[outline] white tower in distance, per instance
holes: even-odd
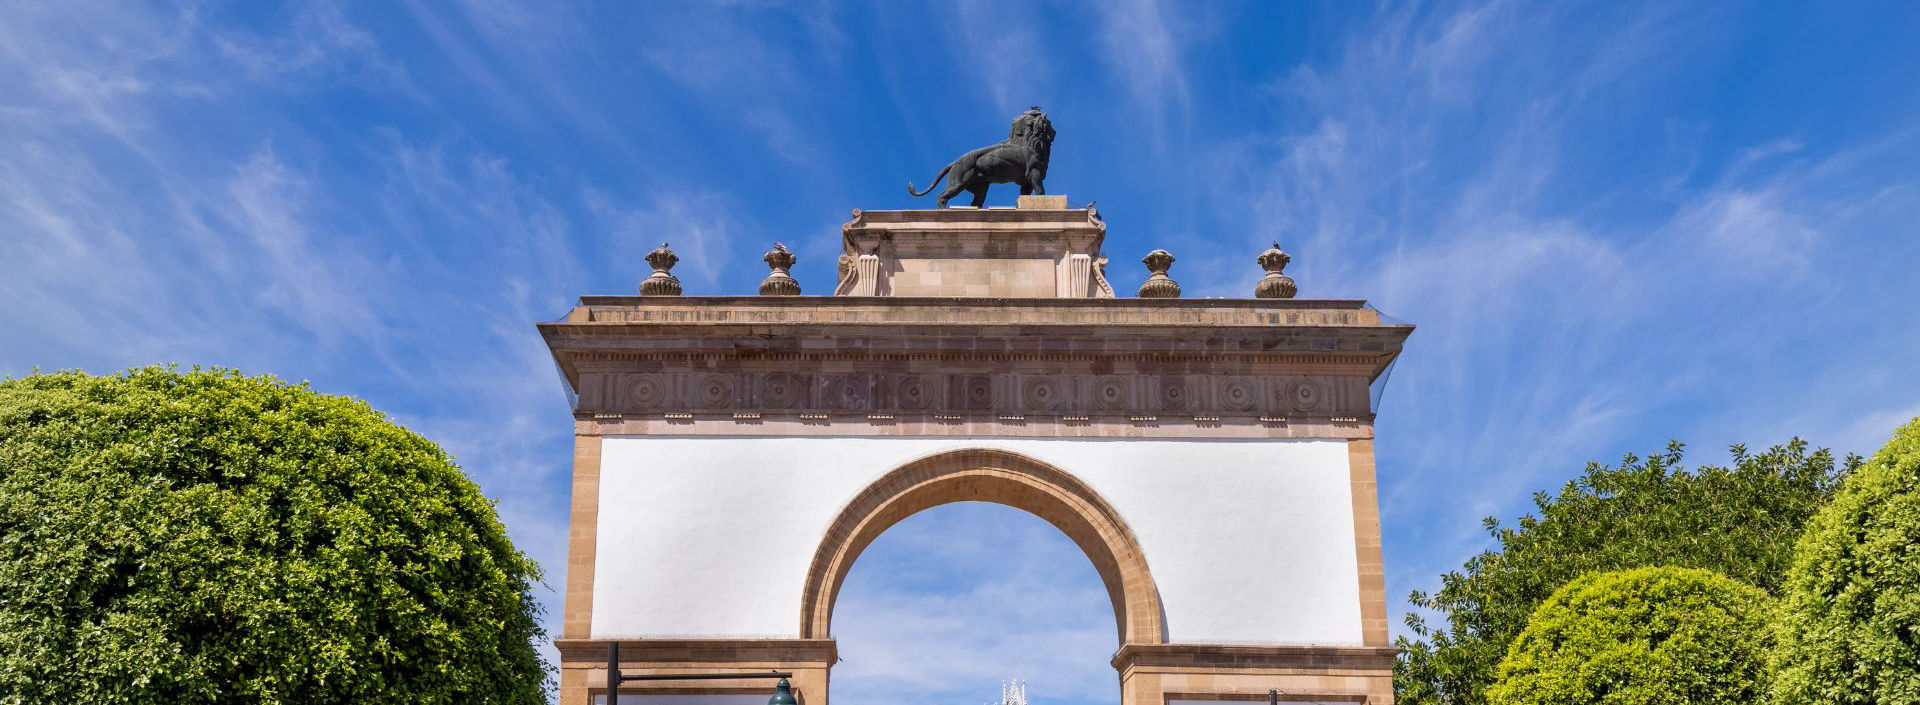
[[[1002,680],[1001,696],[998,704],[988,703],[988,705],[1028,705],[1026,682],[1022,680]]]

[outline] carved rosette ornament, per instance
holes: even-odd
[[[1290,261],[1292,257],[1280,249],[1276,240],[1272,246],[1257,258],[1257,262],[1268,272],[1257,284],[1255,294],[1257,298],[1269,299],[1276,298],[1293,298],[1297,293],[1297,287],[1293,279],[1282,273],[1284,268]]]
[[[645,258],[654,269],[653,273],[639,284],[639,293],[644,296],[679,296],[682,292],[681,282],[669,272],[679,259],[669,248],[667,243],[663,243],[660,247],[650,252]]]
[[[1151,273],[1150,277],[1139,287],[1138,296],[1142,298],[1179,298],[1181,291],[1180,286],[1168,276],[1168,271],[1176,259],[1164,249],[1155,249],[1146,255],[1141,262],[1147,266]]]
[[[803,376],[787,373],[773,373],[762,378],[760,393],[761,404],[767,409],[789,409],[801,407],[808,398],[806,387],[807,381]]]
[[[783,243],[776,242],[773,249],[764,254],[763,259],[771,269],[771,274],[759,285],[759,294],[765,296],[792,296],[801,294],[800,284],[790,275],[789,270],[798,259]]]

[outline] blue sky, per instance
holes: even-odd
[[[1480,516],[1511,516],[1585,463],[1687,441],[1696,461],[1724,458],[1726,444],[1770,445],[1797,434],[1843,451],[1871,451],[1898,422],[1920,414],[1920,227],[1919,5],[1908,3],[1350,3],[960,2],[516,4],[508,2],[115,4],[73,1],[0,5],[0,375],[76,366],[99,372],[166,360],[271,373],[365,399],[448,446],[494,498],[519,542],[562,582],[569,424],[561,384],[531,322],[559,317],[577,294],[629,292],[646,273],[644,252],[671,240],[688,293],[748,293],[766,272],[758,256],[777,238],[801,255],[795,274],[810,293],[827,291],[847,210],[927,205],[902,193],[963,150],[994,140],[1026,105],[1045,105],[1059,131],[1048,188],[1103,210],[1116,288],[1130,292],[1147,274],[1135,259],[1165,246],[1188,296],[1246,296],[1261,273],[1252,258],[1272,238],[1291,251],[1302,297],[1360,297],[1420,327],[1388,386],[1377,429],[1390,593],[1400,598],[1484,546]],[[1089,564],[1050,526],[1008,509],[959,505],[918,515],[883,537],[855,569],[836,623],[847,661],[836,672],[835,695],[848,701],[966,705],[994,697],[998,677],[1025,677],[1042,704],[1112,701],[1112,616]]]

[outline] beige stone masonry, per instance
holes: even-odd
[[[1273,437],[1281,427],[1331,428],[1336,438],[1353,437],[1340,428],[1371,420],[1368,387],[1398,352],[1412,326],[1385,324],[1364,302],[1293,300],[984,299],[963,304],[951,299],[808,297],[589,297],[567,319],[538,326],[579,397],[577,412],[621,415],[627,422],[784,421],[889,415],[899,424],[1000,423],[1014,416],[1037,435],[1195,435],[1190,429],[1217,428],[1220,436]],[[1119,419],[1138,431],[1113,432]]]
[[[1064,195],[1020,195],[1017,200],[1017,210],[1068,210],[1068,198]]]
[[[801,636],[822,639],[830,636],[832,611],[841,584],[864,548],[895,523],[927,508],[960,501],[986,501],[1026,510],[1059,528],[1083,550],[1101,576],[1114,608],[1120,643],[1161,643],[1165,639],[1160,599],[1137,539],[1116,510],[1093,490],[1067,472],[1027,456],[1003,450],[974,449],[942,453],[910,462],[876,481],[841,510],[816,553],[802,597]]]
[[[1363,639],[1366,645],[1384,647],[1390,643],[1384,570],[1382,534],[1379,517],[1379,506],[1372,437],[1350,439],[1348,443],[1361,610]]]
[[[1126,644],[1117,651],[1112,663],[1121,675],[1123,705],[1163,705],[1175,700],[1266,701],[1270,689],[1279,690],[1281,702],[1350,702],[1368,705],[1392,705],[1392,663],[1397,650],[1390,647],[1349,647],[1296,645]]]
[[[622,639],[621,644],[622,672],[629,675],[687,673],[724,673],[761,674],[773,671],[792,672],[794,695],[803,705],[824,705],[828,699],[829,669],[837,659],[837,648],[831,639]],[[559,639],[554,642],[561,656],[560,703],[584,705],[606,692],[606,667],[609,639]],[[670,694],[687,695],[738,694],[771,694],[775,682],[762,677],[731,681],[652,681],[623,684],[622,695]]]
[[[1262,418],[1153,415],[1149,416],[1049,414],[945,414],[877,412],[721,412],[602,414],[577,423],[579,433],[626,435],[828,437],[962,437],[1031,438],[1250,439],[1342,440],[1372,438],[1372,417],[1276,417]]]
[[[1347,443],[1362,645],[1167,644],[1157,590],[1136,538],[1116,511],[1069,473],[1016,453],[975,449],[934,455],[890,471],[841,509],[814,555],[804,590],[797,639],[622,638],[623,668],[633,673],[794,671],[796,695],[804,705],[827,705],[830,668],[837,659],[830,618],[839,586],[864,547],[894,522],[937,503],[968,500],[997,502],[1035,513],[1067,534],[1092,560],[1113,602],[1121,646],[1113,657],[1125,705],[1166,705],[1172,700],[1263,701],[1276,688],[1282,702],[1392,703],[1393,694],[1370,389],[1399,354],[1414,327],[1390,322],[1359,300],[1115,298],[1102,270],[1105,223],[1093,208],[1070,208],[1064,195],[1022,196],[1016,208],[856,211],[844,228],[837,296],[587,296],[561,320],[537,325],[575,397],[572,515],[560,652],[561,704],[583,705],[605,690],[607,639],[590,639],[604,436],[929,437],[1312,439]],[[622,693],[765,693],[770,682],[692,681],[631,683]]]
[[[769,297],[737,295],[650,297],[631,295],[589,295],[560,323],[578,323],[709,326],[724,325],[816,326],[836,324],[865,327],[939,324],[1136,327],[1192,326],[1251,328],[1278,326],[1293,329],[1382,327],[1380,315],[1360,299],[1120,299],[1069,300],[987,296],[986,300],[958,300],[954,297],[899,297],[888,299],[813,296]],[[1386,327],[1411,329],[1410,324]]]
[[[1019,208],[969,208],[857,211],[843,227],[843,248],[835,294],[846,296],[938,296],[1074,298],[1112,297],[1111,287],[1104,284],[1100,246],[1107,226],[1092,209],[1067,210],[1065,196],[1022,196]]]
[[[565,603],[562,621],[562,635],[566,638],[583,638],[588,635],[592,616],[592,599],[598,525],[600,466],[602,434],[598,427],[576,425],[573,482],[571,488],[571,505],[567,580],[565,588]]]

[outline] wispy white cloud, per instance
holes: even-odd
[[[302,84],[334,79],[373,85],[405,94],[416,100],[426,99],[402,65],[384,55],[374,35],[347,20],[344,9],[333,2],[323,1],[301,5],[285,26],[266,33],[248,32],[230,28],[208,34],[207,40],[218,50],[216,55],[240,69],[240,74],[254,81],[267,82],[283,90]]]
[[[1892,438],[1894,430],[1920,418],[1920,404],[1908,404],[1903,406],[1866,410],[1858,417],[1844,422],[1844,426],[1827,436],[1836,453],[1853,453],[1865,457],[1871,457]]]
[[[1112,77],[1126,91],[1131,107],[1151,124],[1158,152],[1165,153],[1173,143],[1171,132],[1184,132],[1192,99],[1183,54],[1185,44],[1205,27],[1206,10],[1195,5],[1169,6],[1157,0],[1116,0],[1111,2],[1095,2],[1088,6],[1098,19],[1097,41],[1103,61]]]
[[[306,178],[284,166],[270,149],[263,149],[236,166],[235,174],[224,183],[224,193],[215,206],[228,225],[225,232],[238,237],[224,244],[254,249],[253,256],[244,256],[249,266],[229,271],[244,272],[258,288],[252,302],[281,311],[331,349],[342,334],[366,340],[384,332],[367,300],[376,279],[359,253],[340,247],[319,247],[310,231],[313,216],[306,211],[310,185]],[[327,233],[338,246],[341,233]]]
[[[1685,209],[1674,218],[1667,231],[1677,237],[1694,238],[1727,266],[1722,271],[1756,277],[1800,276],[1805,274],[1811,263],[1811,250],[1821,235],[1814,227],[1802,222],[1785,199],[1792,197],[1775,190],[1750,191],[1741,189],[1716,190],[1686,204]]]
[[[21,374],[35,366],[107,369],[158,362],[225,365],[312,381],[323,391],[360,395],[448,447],[490,496],[521,547],[549,568],[549,586],[564,582],[569,425],[552,364],[531,325],[565,309],[565,294],[587,290],[574,243],[584,241],[553,190],[527,185],[500,158],[449,137],[424,146],[389,130],[355,146],[380,164],[370,175],[344,175],[339,162],[297,130],[225,136],[210,148],[177,103],[184,93],[215,110],[277,118],[248,85],[287,78],[298,84],[379,56],[371,36],[324,6],[310,6],[283,28],[263,33],[217,32],[192,12],[124,20],[122,11],[76,4],[30,14],[0,31],[0,70],[16,88],[0,129],[11,141],[0,153],[0,296],[10,303],[0,344],[0,373]],[[365,87],[410,100],[411,86],[399,80]],[[559,594],[540,595],[557,624]],[[70,23],[87,23],[100,37],[75,33]]]
[[[1779,427],[1756,419],[1754,409],[1829,408],[1861,400],[1862,381],[1832,378],[1784,397],[1741,375],[1760,374],[1768,350],[1801,345],[1806,329],[1781,321],[1818,321],[1820,300],[1854,284],[1828,276],[1846,239],[1915,206],[1911,175],[1888,167],[1914,146],[1902,137],[1817,156],[1788,138],[1751,145],[1703,176],[1698,158],[1681,159],[1649,189],[1579,193],[1568,188],[1590,172],[1572,158],[1609,110],[1611,95],[1693,52],[1716,31],[1708,10],[1626,7],[1575,17],[1558,7],[1492,2],[1459,7],[1388,10],[1354,29],[1343,53],[1331,64],[1298,67],[1271,85],[1283,129],[1224,144],[1211,159],[1223,211],[1251,201],[1242,232],[1280,231],[1297,258],[1290,270],[1307,296],[1367,296],[1393,315],[1421,325],[1394,376],[1381,422],[1383,491],[1393,597],[1432,581],[1485,544],[1478,517],[1519,510],[1532,490],[1550,488],[1592,460],[1656,449],[1672,436],[1710,447],[1728,436],[1760,442]],[[1727,408],[1698,414],[1682,425],[1649,430],[1644,422],[1701,397]],[[1252,285],[1250,271],[1231,283],[1232,291]]]
[[[641,257],[661,240],[673,242],[691,292],[732,286],[773,238],[799,247],[809,292],[827,291],[845,207],[737,185],[736,135],[812,183],[836,180],[850,144],[912,142],[932,103],[958,91],[1004,114],[1053,95],[1105,110],[1084,120],[1139,139],[1088,165],[1149,165],[1136,191],[1101,196],[1140,215],[1113,223],[1114,279],[1125,289],[1143,274],[1118,244],[1144,228],[1182,259],[1174,273],[1193,295],[1245,296],[1259,274],[1250,257],[1278,235],[1305,296],[1363,296],[1420,327],[1392,381],[1380,427],[1390,571],[1396,598],[1482,546],[1478,517],[1510,512],[1590,459],[1649,450],[1676,436],[1701,448],[1802,435],[1849,450],[1871,450],[1891,425],[1911,416],[1920,329],[1888,312],[1910,299],[1920,208],[1913,133],[1839,146],[1814,134],[1761,135],[1725,148],[1725,125],[1696,115],[1658,116],[1654,153],[1587,163],[1624,113],[1622,91],[1658,82],[1732,30],[1712,6],[1480,4],[1380,8],[1313,40],[1331,51],[1246,90],[1268,114],[1215,115],[1217,76],[1196,69],[1232,8],[1128,0],[1069,9],[975,1],[935,12],[942,25],[906,36],[948,42],[963,66],[937,80],[860,66],[877,38],[849,36],[838,5],[749,1],[646,9],[638,18],[596,7],[475,0],[459,5],[419,3],[369,24],[367,7],[320,3],[235,22],[214,6],[130,6],[80,1],[12,6],[0,33],[0,292],[7,303],[0,372],[82,364],[99,369],[163,360],[233,364],[364,396],[446,445],[495,498],[517,541],[564,583],[569,424],[550,358],[528,323],[560,315],[578,292],[629,290],[648,270]],[[959,513],[916,516],[875,543],[842,595],[835,697],[966,703],[990,698],[1000,677],[1028,677],[1038,701],[1111,701],[1112,613],[1097,578],[1069,541],[1032,517]],[[893,82],[888,91],[822,90],[859,78]]]
[[[643,276],[652,269],[640,258],[660,244],[669,244],[680,260],[673,273],[689,283],[703,285],[710,290],[728,263],[728,255],[736,231],[742,229],[734,214],[742,212],[727,195],[714,191],[674,189],[653,192],[644,206],[624,208],[610,204],[603,194],[592,194],[588,201],[620,251],[635,261],[632,270]]]
[[[824,56],[829,64],[841,50],[844,37],[834,28],[827,6],[819,4],[747,3],[724,3],[706,6],[694,5],[669,8],[641,29],[648,33],[639,54],[652,69],[668,77],[711,110],[729,112],[760,135],[762,142],[783,158],[793,163],[821,163],[828,157],[791,106],[809,103],[806,88],[821,79],[799,73],[800,55]],[[807,28],[805,43],[771,41],[769,28],[796,19]]]
[[[954,5],[954,15],[948,27],[969,74],[978,78],[962,84],[976,87],[984,92],[997,112],[1013,116],[1035,103],[1045,103],[1053,93],[1054,71],[1045,41],[1040,34],[1042,23],[1038,7],[1031,3],[994,0],[966,0]]]

